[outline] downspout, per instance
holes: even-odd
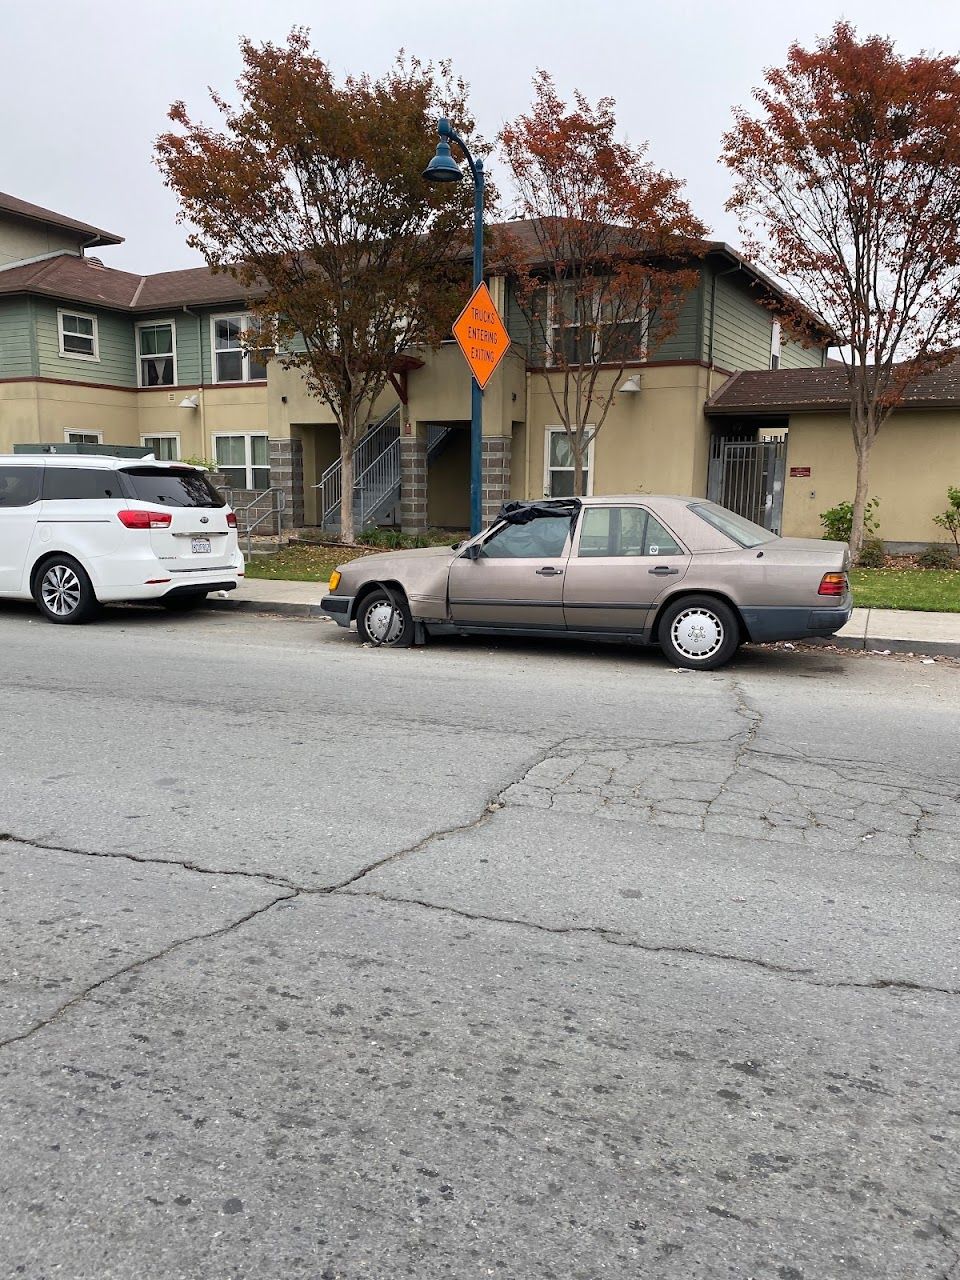
[[[207,438],[205,424],[204,372],[203,367],[202,336],[202,320],[198,313],[194,312],[187,305],[182,305],[182,311],[197,320],[199,383],[198,389],[200,413],[201,435],[201,457],[205,456],[207,445]],[[214,463],[217,459],[211,459]]]

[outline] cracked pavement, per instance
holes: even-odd
[[[582,647],[447,642],[397,654],[366,650],[327,624],[210,615],[173,619],[144,610],[111,610],[97,627],[58,630],[11,605],[0,610],[4,739],[0,754],[0,1275],[108,1280],[136,1278],[592,1277],[955,1277],[960,1253],[960,947],[960,777],[956,768],[960,669],[796,651],[748,650],[726,673],[676,673],[654,654]]]

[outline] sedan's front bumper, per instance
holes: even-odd
[[[329,595],[322,598],[321,603],[321,609],[339,625],[344,628],[350,628],[355,596]]]

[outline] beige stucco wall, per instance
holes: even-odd
[[[651,365],[630,373],[640,377],[641,391],[634,393],[612,392],[615,397],[595,443],[593,486],[594,494],[633,492],[691,494],[698,497],[705,493],[709,431],[701,410],[707,394],[708,371],[697,365]],[[524,496],[532,498],[544,495],[545,429],[561,424],[543,374],[529,374]],[[604,395],[611,391],[615,381],[612,375],[600,385]],[[558,375],[550,375],[559,394],[560,380]]]
[[[869,494],[880,499],[878,511],[881,538],[887,541],[913,543],[940,542],[947,536],[932,523],[932,516],[947,508],[946,486],[960,484],[960,412],[896,413],[882,428],[872,449]],[[848,420],[844,414],[793,415],[789,423],[784,504],[784,533],[791,536],[821,537],[820,513],[843,500],[853,500],[855,485],[855,454]],[[811,467],[810,477],[789,478],[790,467]]]

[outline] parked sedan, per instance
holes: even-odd
[[[401,648],[433,634],[505,634],[538,637],[564,636],[658,645],[673,665],[708,670],[727,663],[742,643],[830,636],[849,620],[852,604],[848,580],[849,554],[846,543],[781,537],[714,503],[692,497],[629,495],[506,503],[492,527],[462,544],[380,554],[354,560],[335,570],[321,608],[343,628],[354,622],[363,641]]]

